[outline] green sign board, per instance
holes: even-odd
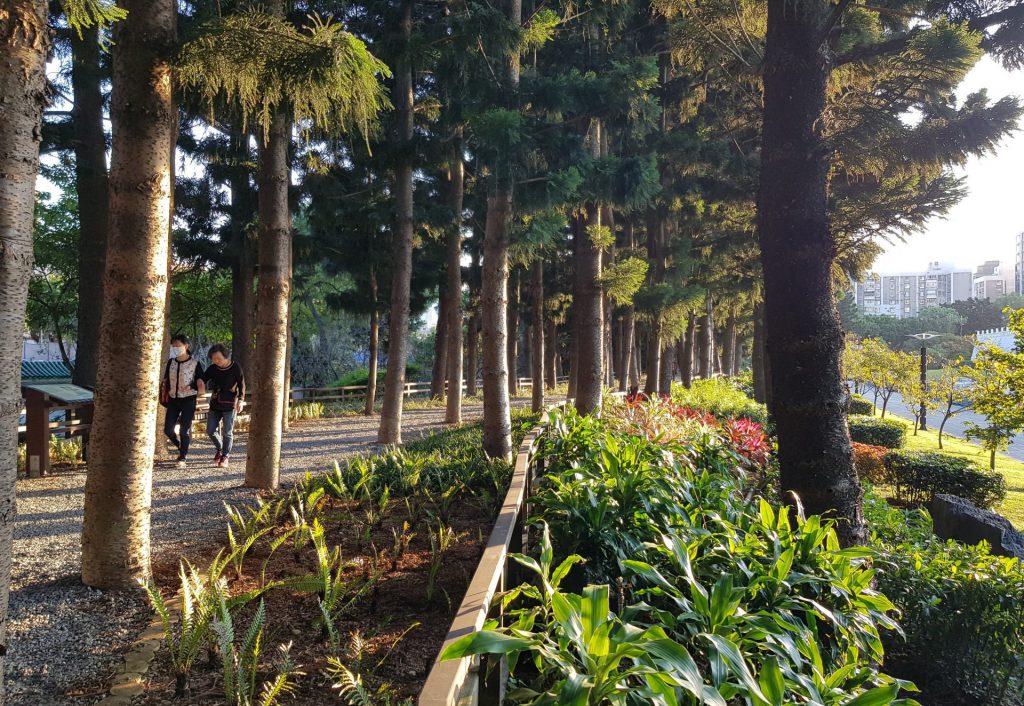
[[[71,384],[43,384],[41,385],[26,385],[25,387],[45,394],[55,401],[61,402],[67,404],[77,404],[93,402],[93,392],[87,389]]]

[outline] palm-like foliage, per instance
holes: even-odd
[[[218,636],[223,662],[223,679],[225,698],[230,706],[273,706],[278,703],[281,697],[293,691],[292,678],[302,674],[290,658],[290,644],[278,646],[279,653],[274,676],[259,687],[257,683],[258,671],[263,650],[263,634],[266,622],[265,604],[261,601],[248,628],[243,636],[240,644],[236,644],[236,636],[233,619],[229,607],[221,595],[218,618],[212,626]]]
[[[184,46],[179,57],[179,81],[187,89],[196,90],[212,103],[219,96],[239,105],[245,119],[254,121],[267,131],[274,109],[287,108],[297,123],[310,122],[319,128],[339,133],[354,131],[367,135],[372,132],[379,112],[389,107],[378,78],[390,75],[387,67],[369,53],[364,43],[343,29],[340,23],[311,14],[300,28],[283,19],[256,8],[219,18],[207,24],[200,36]]]

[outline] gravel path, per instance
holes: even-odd
[[[95,685],[104,683],[120,663],[119,656],[149,619],[149,608],[140,597],[92,590],[79,583],[80,542],[85,474],[84,469],[58,472],[45,478],[18,480],[18,514],[15,537],[6,676],[7,706],[77,705],[94,703],[103,695]],[[195,434],[189,467],[181,470],[169,463],[154,470],[152,532],[154,562],[176,558],[197,546],[224,539],[224,502],[239,503],[253,499],[254,491],[243,488],[246,433],[237,436],[231,469],[214,468],[212,447],[203,434]],[[298,480],[307,472],[328,469],[335,460],[372,450],[376,439],[378,418],[353,417],[293,423],[282,446],[282,484]],[[403,416],[403,439],[407,441],[442,428],[443,409],[406,410]],[[480,405],[465,407],[467,421],[480,417]]]

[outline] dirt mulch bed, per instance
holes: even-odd
[[[340,546],[346,578],[365,578],[376,566],[381,578],[336,625],[341,637],[341,661],[353,671],[361,672],[365,684],[373,690],[386,682],[401,697],[415,697],[425,681],[477,565],[494,521],[494,512],[482,502],[470,497],[454,504],[444,524],[454,530],[459,540],[444,556],[433,599],[426,599],[432,556],[428,526],[437,531],[439,521],[426,519],[421,511],[414,522],[404,499],[391,502],[381,524],[372,530],[368,543],[365,537],[365,515],[356,502],[331,500],[318,515],[324,527],[328,547]],[[313,624],[319,615],[318,596],[275,587],[265,594],[266,618],[263,653],[267,661],[275,657],[278,645],[292,642],[291,657],[305,675],[296,678],[295,691],[281,702],[298,706],[341,702],[328,672],[332,648]],[[133,700],[133,704],[224,704],[220,659],[209,662],[204,656],[190,674],[188,697],[174,699],[175,678],[166,650],[161,650],[147,675],[146,694]],[[260,540],[247,558],[242,579],[236,579],[232,567],[226,570],[233,596],[257,588],[265,561],[267,582],[315,573],[315,552],[309,543],[296,555],[290,539],[271,556],[267,538],[283,534],[291,525],[285,525]],[[169,596],[180,587],[177,562],[153,566],[156,584]],[[393,531],[401,533],[407,521],[414,535],[402,556],[395,557]],[[239,610],[234,622],[236,633],[245,633],[259,600]],[[213,547],[188,558],[201,569],[207,566],[220,547]],[[361,660],[354,655],[353,643],[361,643]]]

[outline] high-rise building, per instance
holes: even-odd
[[[1024,294],[1024,232],[1016,234],[1016,245],[1014,262],[1015,288],[1015,293],[1020,294]]]
[[[887,315],[899,318],[916,317],[922,309],[968,299],[973,296],[973,272],[932,261],[925,272],[883,273],[872,273],[862,282],[856,283],[856,304],[867,315]]]
[[[973,279],[973,298],[993,301],[1013,291],[1015,286],[1014,279],[1010,268],[1004,268],[999,260],[991,260],[978,267]]]

